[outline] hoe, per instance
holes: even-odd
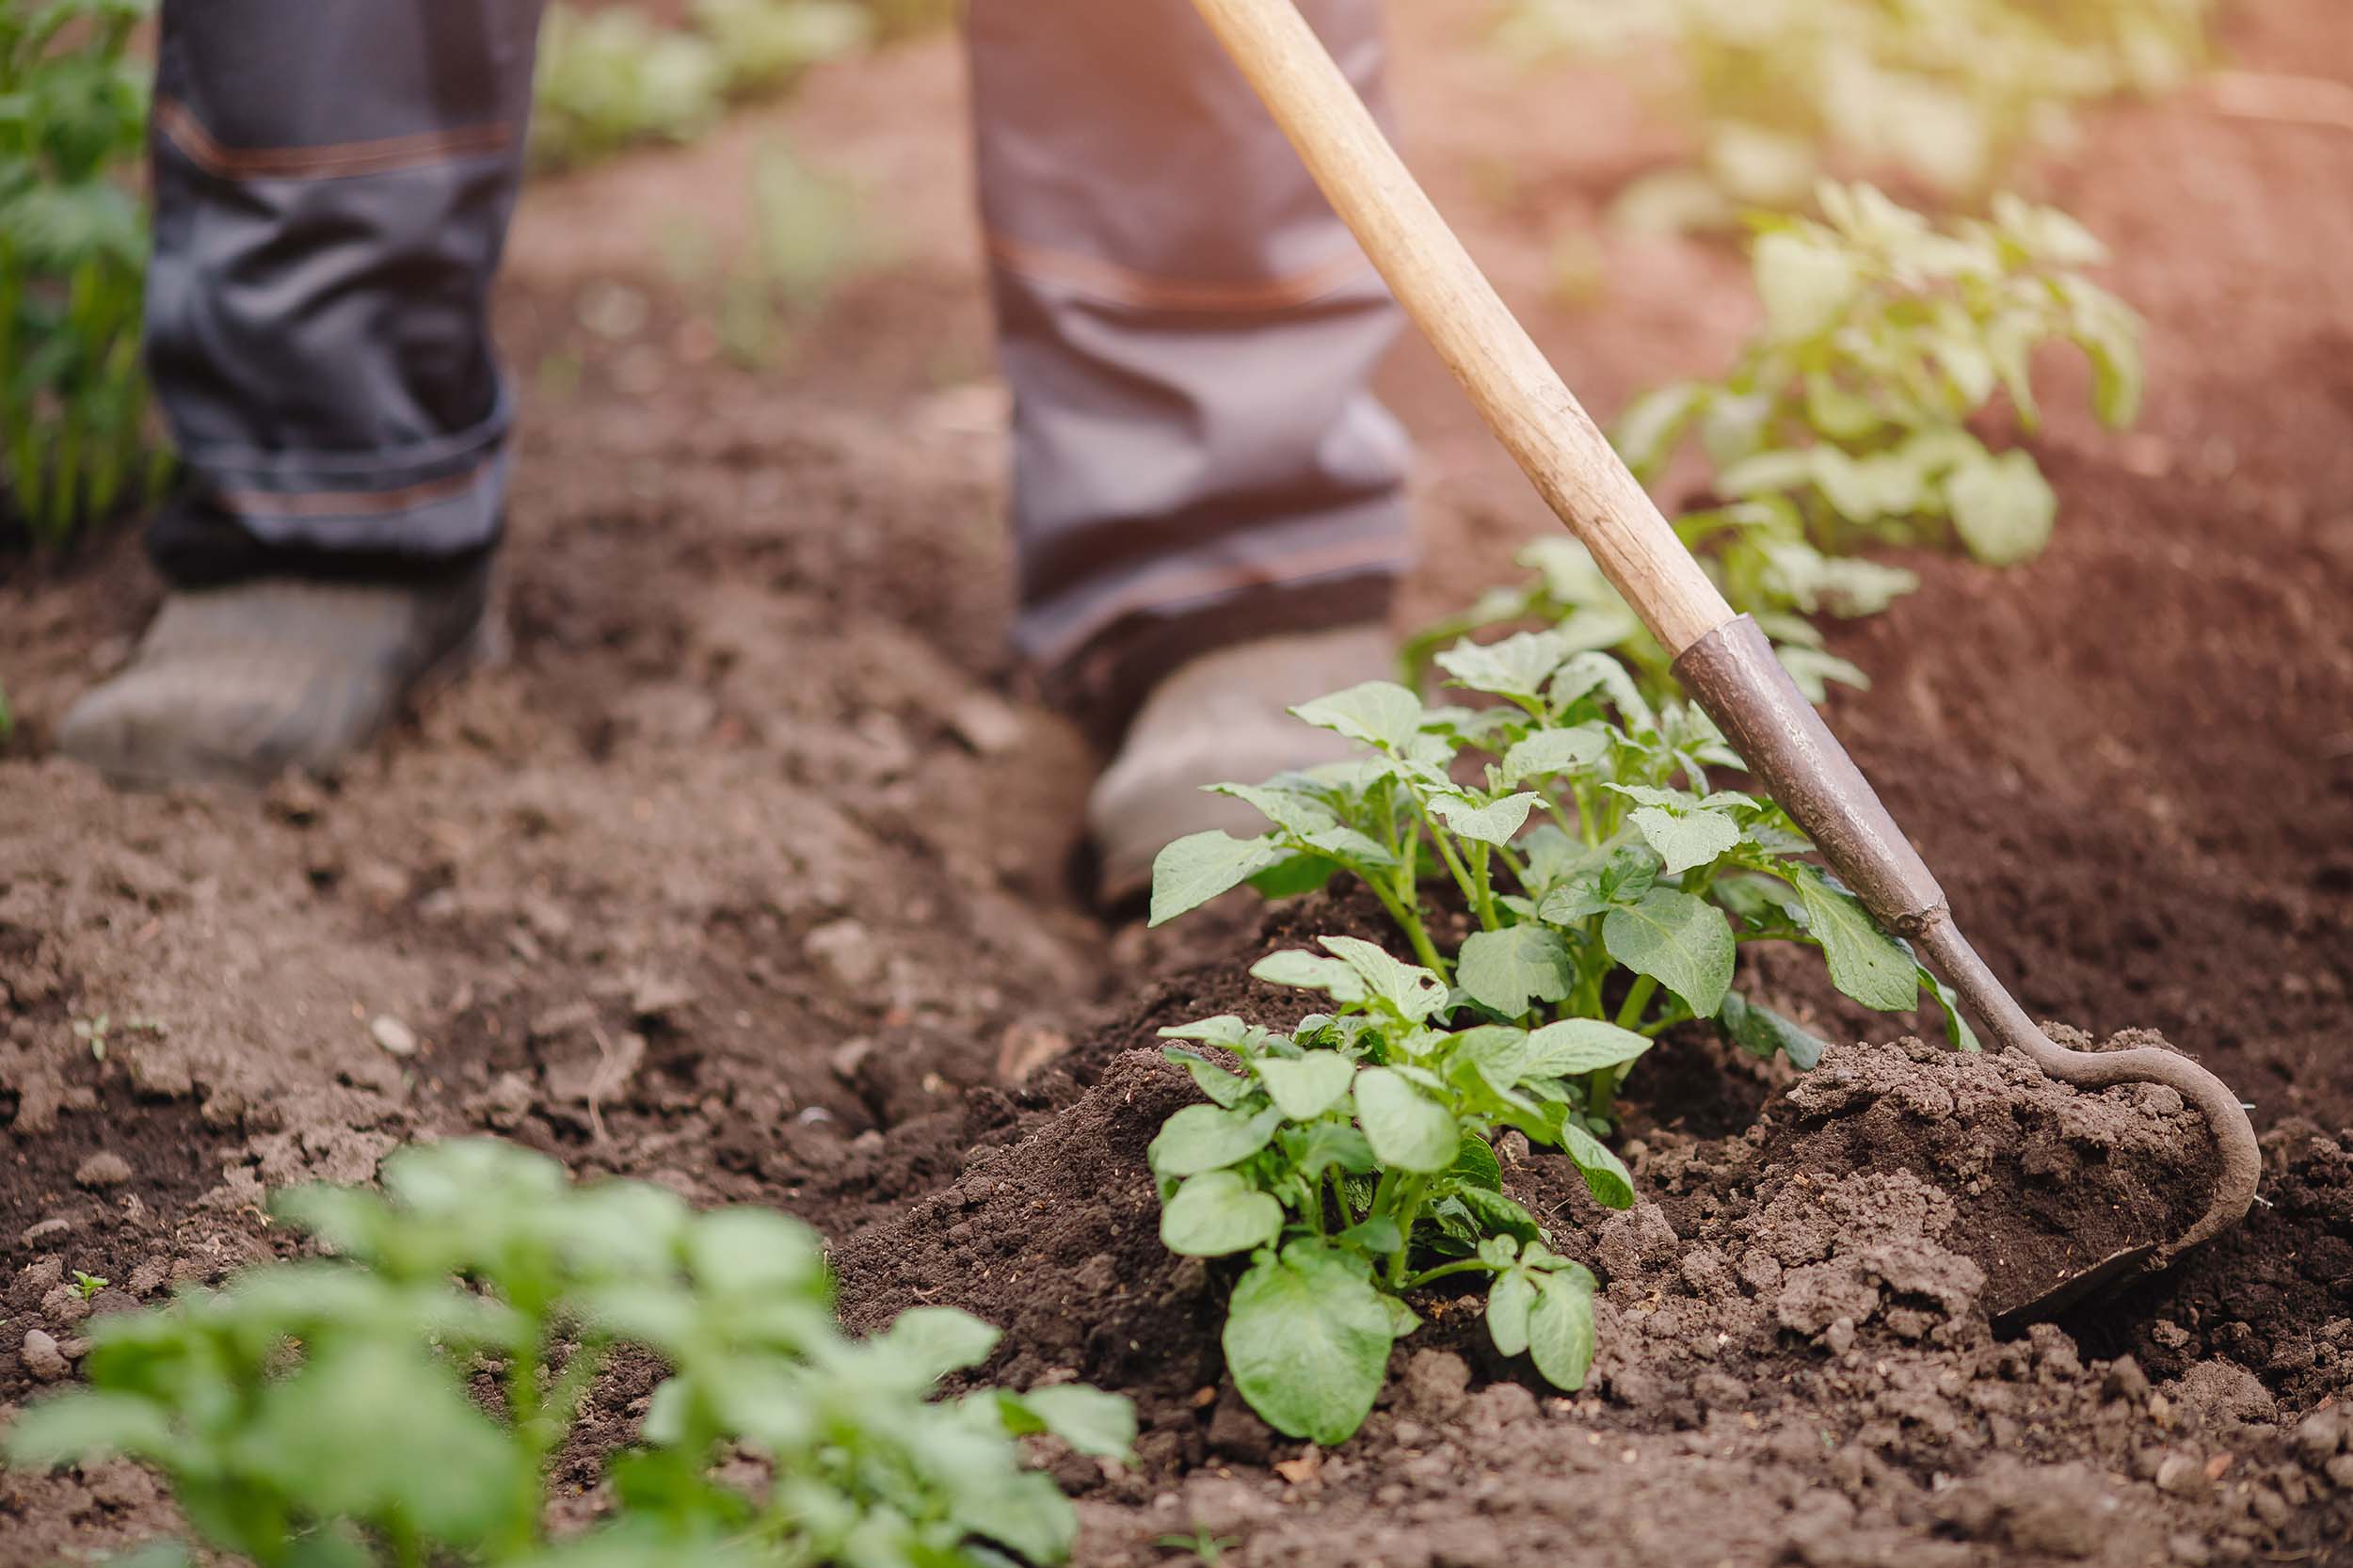
[[[2137,1081],[2169,1085],[2204,1114],[2218,1149],[2220,1176],[2209,1208],[2172,1240],[2127,1247],[2050,1277],[2022,1277],[2021,1260],[1982,1256],[1997,1326],[2049,1314],[2097,1288],[2163,1266],[2244,1217],[2261,1175],[2258,1146],[2247,1111],[2227,1085],[2187,1058],[2152,1048],[2091,1053],[2061,1048],[2039,1028],[1965,940],[1934,877],[1842,746],[1786,674],[1753,619],[1735,613],[1463,248],[1291,0],[1195,0],[1196,6],[1267,105],[1389,287],[1535,487],[1673,659],[1674,674],[1881,924],[1914,944],[1996,1042],[2021,1053],[2051,1079],[2087,1090]]]

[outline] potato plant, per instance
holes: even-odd
[[[203,1545],[271,1568],[414,1568],[442,1562],[655,1568],[684,1562],[750,1568],[831,1563],[926,1568],[1062,1560],[1076,1532],[1071,1508],[1048,1477],[1020,1468],[1016,1436],[1049,1431],[1084,1453],[1126,1454],[1135,1429],[1127,1400],[1077,1384],[931,1399],[937,1379],[986,1358],[997,1331],[952,1309],[917,1308],[865,1343],[840,1334],[819,1240],[795,1221],[750,1208],[695,1214],[665,1190],[626,1181],[574,1188],[552,1160],[490,1141],[404,1149],[386,1161],[383,1191],[320,1187],[280,1193],[275,1210],[327,1241],[338,1257],[261,1266],[164,1307],[96,1320],[85,1368],[92,1386],[30,1406],[7,1442],[10,1463],[36,1466],[120,1453],[160,1468]],[[613,1509],[593,1529],[559,1542],[547,1535],[548,1473],[597,1374],[622,1345],[653,1352],[671,1371],[654,1394],[638,1444],[610,1462]],[[723,1479],[712,1467],[733,1453],[759,1461],[757,1483]],[[196,1561],[176,1548],[141,1563]]]
[[[1488,1276],[1486,1324],[1502,1354],[1529,1353],[1542,1375],[1565,1391],[1581,1387],[1594,1348],[1591,1272],[1552,1250],[1536,1217],[1505,1194],[1490,1134],[1507,1126],[1571,1156],[1598,1201],[1624,1208],[1634,1196],[1625,1169],[1583,1123],[1572,1081],[1620,1069],[1650,1047],[1645,1037],[1599,1019],[1572,1018],[1533,1030],[1490,1023],[1449,1032],[1431,1021],[1449,1007],[1449,988],[1436,976],[1357,937],[1323,936],[1323,952],[1282,951],[1253,968],[1259,979],[1325,993],[1332,1006],[1279,1034],[1225,1015],[1160,1033],[1232,1053],[1238,1073],[1184,1046],[1168,1048],[1209,1099],[1171,1115],[1148,1150],[1163,1203],[1160,1237],[1175,1253],[1206,1257],[1251,1254],[1231,1297],[1222,1342],[1237,1387],[1261,1416],[1286,1434],[1329,1445],[1353,1433],[1379,1393],[1392,1343],[1419,1325],[1403,1294],[1457,1274]]]
[[[1926,988],[1958,1047],[1977,1048],[1952,994],[1834,878],[1803,857],[1811,847],[1776,805],[1710,784],[1709,770],[1741,765],[1706,716],[1679,703],[1652,704],[1624,665],[1557,629],[1456,646],[1436,657],[1456,685],[1496,699],[1486,707],[1429,706],[1406,686],[1371,681],[1292,710],[1304,721],[1363,744],[1369,758],[1218,789],[1260,810],[1271,825],[1255,839],[1211,830],[1174,840],[1156,858],[1151,920],[1160,924],[1247,882],[1271,896],[1298,895],[1346,872],[1373,893],[1419,961],[1409,965],[1358,936],[1321,936],[1322,952],[1282,951],[1252,969],[1259,980],[1324,992],[1333,1005],[1279,1034],[1229,1015],[1162,1032],[1209,1102],[1175,1112],[1149,1148],[1168,1247],[1194,1256],[1251,1256],[1229,1304],[1224,1348],[1238,1388],[1269,1424],[1290,1435],[1333,1443],[1354,1432],[1381,1386],[1390,1346],[1418,1322],[1403,1296],[1453,1274],[1487,1274],[1486,1324],[1502,1354],[1527,1353],[1557,1387],[1579,1388],[1593,1352],[1592,1279],[1501,1187],[1491,1134],[1507,1127],[1570,1158],[1596,1200],[1622,1208],[1634,1198],[1626,1170],[1602,1143],[1621,1080],[1661,1031],[1705,1019],[1740,1048],[1810,1068],[1825,1042],[1733,987],[1740,943],[1781,939],[1818,948],[1839,990],[1876,1010],[1912,1011]],[[1449,887],[1474,927],[1449,954],[1434,936],[1429,881]],[[1240,1072],[1207,1058],[1194,1044],[1230,1052]]]
[[[1913,1010],[1924,985],[1946,1011],[1957,1043],[1972,1043],[1939,983],[1829,874],[1802,857],[1811,848],[1777,805],[1711,785],[1708,769],[1738,769],[1739,760],[1705,714],[1677,701],[1654,706],[1619,663],[1550,631],[1517,633],[1489,646],[1465,641],[1437,658],[1456,685],[1500,700],[1483,708],[1429,707],[1408,687],[1375,680],[1292,710],[1304,721],[1364,744],[1371,758],[1217,790],[1256,807],[1271,824],[1257,839],[1212,830],[1172,841],[1156,859],[1151,919],[1161,923],[1246,881],[1275,896],[1307,891],[1346,872],[1372,891],[1458,1016],[1532,1028],[1559,1018],[1604,1018],[1647,1038],[1686,1020],[1711,1020],[1746,1048],[1811,1064],[1822,1043],[1733,990],[1737,945],[1763,940],[1799,941],[1822,951],[1834,985],[1879,1011]],[[1475,927],[1451,955],[1433,940],[1425,878],[1449,884]],[[1589,1077],[1582,1109],[1606,1115],[1618,1071]]]
[[[2132,424],[2141,405],[2140,322],[2132,310],[2076,270],[2107,259],[2101,243],[2063,212],[1997,198],[1993,221],[1962,220],[1943,230],[1868,186],[1823,184],[1823,219],[1760,217],[1753,263],[1765,322],[1722,380],[1673,383],[1636,401],[1615,425],[1614,441],[1638,476],[1655,478],[1686,437],[1695,436],[1725,508],[1686,523],[1758,540],[1758,579],[1798,600],[1819,568],[1782,566],[1775,552],[1799,544],[1833,558],[1867,542],[1957,542],[1980,561],[2008,565],[2038,554],[2051,534],[2057,501],[2029,452],[1992,453],[1970,427],[2000,396],[2029,433],[2041,424],[2032,358],[2045,344],[2073,344],[2091,364],[2093,410],[2111,428]]]
[[[1876,615],[1918,584],[1914,573],[1859,554],[1873,544],[1956,544],[1987,564],[2009,565],[2039,553],[2053,532],[2057,501],[2029,451],[1990,449],[1978,432],[2000,401],[2027,432],[2041,424],[2032,360],[2046,344],[2073,344],[2090,363],[2094,414],[2112,427],[2133,423],[2141,400],[2140,325],[2131,309],[2075,270],[2105,259],[2101,244],[2065,214],[2000,197],[1992,221],[1965,220],[1941,230],[1868,186],[1822,185],[1823,220],[1760,216],[1752,266],[1764,321],[1722,379],[1674,382],[1638,398],[1613,425],[1613,443],[1641,478],[1657,483],[1687,448],[1698,454],[1707,501],[1673,521],[1736,609],[1754,616],[1801,685],[1818,702],[1831,682],[1867,686],[1865,672],[1825,651],[1817,617]],[[1417,677],[1438,646],[1480,628],[1535,619],[1554,624],[1577,648],[1609,649],[1626,661],[1654,698],[1673,690],[1668,658],[1576,541],[1547,537],[1522,553],[1532,579],[1488,594],[1466,612],[1435,624],[1407,646],[1405,667]]]
[[[1680,0],[1629,7],[1619,0],[1506,0],[1497,38],[1510,51],[1533,60],[1561,56],[1666,58],[1672,67],[1659,93],[1673,114],[1697,130],[1698,168],[1654,176],[1629,192],[1624,211],[1714,221],[1742,203],[1792,207],[1824,171],[1887,171],[1954,196],[1979,196],[1998,184],[2022,152],[2067,138],[2071,105],[2113,95],[2171,90],[2204,64],[2214,0]]]
[[[129,55],[131,35],[152,9],[152,0],[37,0],[0,8],[0,517],[11,513],[36,545],[55,546],[161,482],[168,461],[149,416],[149,391],[139,353],[149,221],[134,179],[145,144],[149,88],[145,68]]]

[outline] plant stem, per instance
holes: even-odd
[[[1413,1224],[1429,1183],[1426,1177],[1414,1176],[1401,1179],[1398,1186],[1394,1216],[1401,1237],[1400,1248],[1389,1259],[1389,1272],[1393,1288],[1404,1289],[1408,1256],[1411,1249]]]
[[[1418,1288],[1439,1278],[1474,1271],[1495,1272],[1488,1264],[1479,1258],[1465,1258],[1435,1267],[1413,1275],[1403,1282],[1402,1288],[1408,1289]]]
[[[1400,893],[1385,888],[1377,881],[1368,881],[1367,885],[1406,936],[1421,965],[1450,984],[1450,969],[1433,943],[1417,911],[1404,902]],[[1410,887],[1402,891],[1405,898],[1412,897]]]
[[[424,1568],[426,1560],[423,1539],[413,1524],[396,1510],[386,1520],[385,1532],[393,1548],[395,1562],[402,1568]]]
[[[1617,1027],[1630,1030],[1635,1026],[1657,989],[1657,982],[1653,976],[1643,975],[1637,978],[1631,987],[1614,1020]]]
[[[1477,910],[1479,896],[1467,869],[1453,849],[1444,829],[1433,823],[1428,824],[1431,838],[1442,860],[1468,903]]]
[[[1489,931],[1498,930],[1500,923],[1493,895],[1490,863],[1490,846],[1481,841],[1474,841],[1471,847],[1470,868],[1475,884],[1476,908],[1483,928]]]

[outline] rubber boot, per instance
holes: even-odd
[[[1289,707],[1369,680],[1395,675],[1395,649],[1384,627],[1357,626],[1318,632],[1270,637],[1223,648],[1186,664],[1158,683],[1131,723],[1117,755],[1093,787],[1087,817],[1100,869],[1099,896],[1107,907],[1120,904],[1149,889],[1153,858],[1167,842],[1193,832],[1221,828],[1243,837],[1264,830],[1266,821],[1253,807],[1204,788],[1221,782],[1257,784],[1273,776],[1357,756],[1362,748],[1337,734],[1312,728],[1288,712]]]
[[[68,713],[58,732],[59,749],[121,784],[143,787],[208,782],[261,787],[288,768],[325,772],[370,742],[422,685],[457,672],[479,652],[486,630],[490,566],[488,556],[442,578],[384,584],[280,579],[169,593],[127,669],[84,696]]]

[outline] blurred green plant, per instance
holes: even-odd
[[[1794,207],[1822,172],[1881,170],[1922,182],[1950,196],[1978,196],[1996,186],[2020,152],[2067,137],[2071,105],[2121,93],[2154,93],[2177,87],[2204,63],[2214,0],[1507,0],[1497,38],[1511,52],[1533,60],[1567,55],[1623,57],[1664,42],[1647,56],[1673,62],[1660,95],[1699,135],[1697,168],[1654,177],[1627,193],[1626,216],[1659,222],[1728,221],[1739,204]]]
[[[539,42],[531,145],[534,160],[548,168],[585,162],[630,145],[651,141],[689,142],[712,127],[730,102],[776,91],[809,65],[853,53],[871,40],[877,25],[868,8],[850,0],[695,0],[686,28],[670,27],[632,8],[614,7],[584,13],[559,1],[547,10]]]
[[[2138,317],[2075,269],[2107,259],[2101,242],[2062,212],[1996,196],[1992,221],[1962,219],[1941,229],[1869,186],[1823,183],[1817,196],[1827,220],[1759,216],[1752,267],[1765,319],[1723,379],[1674,382],[1638,398],[1613,425],[1612,441],[1640,478],[1655,484],[1679,451],[1696,448],[1709,504],[1676,518],[1677,534],[1703,556],[1733,607],[1756,616],[1800,683],[1818,702],[1828,681],[1867,685],[1862,670],[1826,652],[1814,617],[1876,615],[1918,584],[1913,573],[1860,555],[1870,545],[1957,545],[1985,564],[2012,565],[2039,553],[2054,529],[2057,498],[2028,450],[1992,451],[1978,433],[2000,399],[2025,431],[2040,426],[2032,360],[2044,344],[2073,344],[2091,364],[2093,411],[2113,428],[2137,418],[2143,381]],[[1576,649],[1611,650],[1628,663],[1653,696],[1673,690],[1668,657],[1575,541],[1547,537],[1521,555],[1536,574],[1422,632],[1405,648],[1406,669],[1418,675],[1437,648],[1478,628],[1530,619],[1553,623]]]
[[[1672,383],[1636,401],[1617,423],[1612,439],[1639,477],[1655,480],[1687,436],[1695,435],[1725,510],[1685,519],[1686,525],[1773,544],[1811,544],[1811,558],[1768,548],[1743,566],[1757,586],[1814,609],[1820,557],[1847,555],[1865,543],[1958,544],[1987,564],[2009,565],[2036,555],[2050,537],[2057,500],[2030,452],[1992,453],[1970,426],[2003,396],[2024,431],[2040,427],[2032,360],[2042,345],[2072,343],[2090,362],[2094,412],[2110,428],[2128,427],[2137,417],[2144,389],[2138,316],[2076,269],[2108,260],[2103,244],[2065,213],[1996,196],[1992,221],[1962,219],[1940,229],[1870,187],[1823,183],[1817,197],[1827,218],[1757,217],[1752,268],[1765,320],[1723,380]]]
[[[750,180],[748,237],[741,248],[726,248],[706,230],[690,223],[674,226],[664,236],[664,265],[700,311],[707,312],[720,349],[737,365],[755,370],[770,367],[790,351],[795,329],[854,273],[881,258],[883,251],[868,221],[857,184],[815,167],[798,155],[787,140],[776,136],[763,141],[755,153]]]
[[[146,67],[128,56],[133,31],[152,13],[153,0],[50,0],[0,8],[0,480],[1,499],[38,546],[53,548],[163,481],[170,461],[149,419],[149,390],[139,352],[149,221],[130,174],[143,154],[149,97]]]
[[[40,1466],[120,1453],[162,1470],[189,1526],[208,1545],[268,1568],[415,1568],[458,1562],[541,1568],[803,1568],[821,1562],[888,1568],[974,1568],[1064,1560],[1077,1532],[1072,1509],[1048,1476],[1022,1467],[1016,1438],[1048,1432],[1090,1456],[1126,1457],[1136,1431],[1128,1400],[1076,1384],[932,1400],[937,1380],[986,1359],[998,1331],[952,1308],[912,1308],[873,1339],[853,1343],[838,1328],[820,1240],[793,1220],[754,1208],[695,1213],[665,1190],[621,1180],[574,1188],[554,1160],[496,1142],[466,1140],[403,1150],[385,1162],[383,1191],[318,1187],[280,1193],[273,1209],[333,1246],[339,1258],[251,1267],[218,1290],[190,1289],[167,1307],[98,1319],[85,1367],[91,1387],[36,1402],[16,1417],[6,1447],[10,1464]],[[549,1474],[599,1373],[624,1344],[653,1353],[670,1371],[647,1408],[640,1442],[609,1463],[613,1505],[586,1533],[550,1543]],[[194,1554],[173,1545],[140,1554],[141,1568],[194,1564]],[[712,1473],[729,1454],[758,1461],[758,1478]]]

